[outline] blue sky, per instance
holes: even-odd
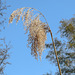
[[[25,35],[24,32],[25,32],[23,28],[22,22],[20,22],[16,25],[15,21],[13,21],[13,23],[8,26],[8,22],[7,24],[6,22],[6,28],[1,35],[5,37],[6,37],[6,41],[8,44],[10,40],[11,41],[11,45],[13,46],[10,51],[9,54],[10,52],[10,58],[8,60],[11,64],[12,65],[7,65],[5,69],[5,73],[8,75],[39,75],[46,74],[46,73],[51,71],[52,73],[52,75],[54,75],[55,71],[59,69],[52,63],[51,63],[46,59],[45,58],[49,50],[50,49],[46,49],[44,53],[43,51],[42,57],[42,61],[38,60],[38,61],[35,59],[34,58],[31,54],[31,52],[30,48],[27,48],[27,40],[28,36],[27,36],[28,34]],[[75,14],[75,0],[7,0],[7,4],[12,6],[7,9],[7,13],[6,17],[7,17],[7,23],[8,21],[11,13],[18,8],[27,7],[32,7],[37,9],[42,12],[44,16],[45,16],[52,31],[54,37],[57,36],[58,36],[59,40],[60,39],[60,35],[58,35],[54,34],[58,31],[58,28],[60,25],[59,21],[63,19],[68,19],[74,16],[72,15]],[[51,41],[50,34],[47,35],[47,39],[46,43],[50,43]]]

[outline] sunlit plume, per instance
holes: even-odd
[[[28,41],[28,45],[32,44],[31,45],[31,54],[35,56],[35,57],[37,60],[39,55],[41,60],[41,57],[42,53],[45,48],[46,33],[46,32],[48,25],[40,20],[40,14],[35,14],[34,16],[33,12],[34,10],[30,8],[21,8],[19,9],[18,9],[14,11],[13,12],[10,17],[9,19],[9,23],[13,23],[12,22],[14,18],[16,20],[16,24],[20,19],[21,18],[23,22],[24,29],[26,32],[27,33],[29,29]]]

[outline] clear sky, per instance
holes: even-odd
[[[6,27],[5,32],[4,30],[2,36],[6,37],[6,42],[9,43],[7,42],[11,41],[11,45],[13,46],[10,51],[9,54],[10,54],[10,58],[8,60],[11,64],[12,65],[7,65],[5,69],[6,74],[9,75],[39,75],[46,74],[46,73],[51,71],[52,73],[52,75],[54,75],[55,71],[59,68],[56,68],[54,64],[51,63],[46,59],[45,58],[49,50],[50,49],[46,49],[44,53],[43,51],[42,58],[42,59],[41,63],[39,59],[38,61],[31,55],[31,51],[30,48],[27,48],[27,40],[28,36],[27,35],[29,34],[26,34],[25,36],[23,27],[22,22],[20,22],[16,25],[15,21],[13,21],[13,23],[8,26],[10,27],[7,27],[8,23],[6,25]],[[54,38],[56,36],[55,32],[56,33],[60,24],[59,21],[63,19],[68,19],[74,16],[72,15],[75,14],[75,0],[7,0],[7,4],[12,6],[7,9],[7,23],[10,16],[11,13],[18,8],[27,7],[32,7],[37,9],[43,13],[43,14],[46,18],[51,29],[53,33]],[[47,39],[46,43],[50,43],[51,41],[50,35],[48,33],[47,38]],[[59,37],[61,36],[57,35],[59,39]]]

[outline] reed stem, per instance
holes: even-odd
[[[51,35],[52,41],[54,47],[54,51],[55,53],[58,66],[60,74],[61,75],[62,75],[60,66],[58,58],[57,53],[55,46],[55,44],[53,40],[53,36],[51,31],[49,27],[49,31]]]

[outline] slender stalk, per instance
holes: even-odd
[[[56,49],[55,46],[55,44],[53,40],[53,36],[51,31],[49,27],[49,32],[50,32],[53,44],[54,48],[54,50],[56,57],[57,62],[60,74],[61,75],[62,75],[61,70],[59,63],[59,62]]]

